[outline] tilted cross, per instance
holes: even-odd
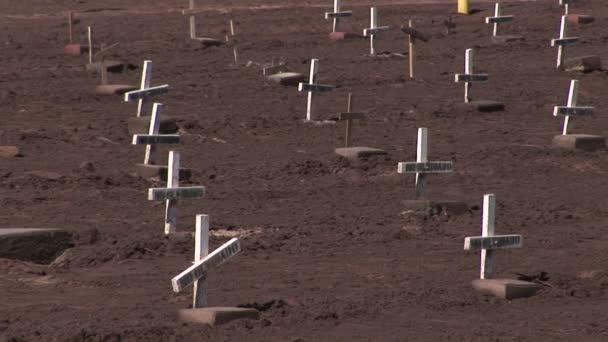
[[[471,94],[472,82],[484,82],[488,80],[488,74],[475,74],[473,70],[474,70],[474,66],[473,62],[474,56],[474,49],[467,49],[465,53],[465,74],[455,74],[455,83],[465,82],[465,92],[464,96],[465,100],[465,103],[469,103],[472,99]]]
[[[169,85],[164,85],[153,87],[151,87],[152,61],[146,60],[142,71],[142,76],[140,88],[141,89],[128,92],[125,93],[124,101],[127,102],[138,100],[137,117],[141,117],[144,110],[144,106],[149,99],[155,96],[164,94],[168,93],[169,89]]]
[[[594,107],[586,106],[577,106],[578,89],[579,81],[577,80],[571,80],[568,98],[566,106],[554,106],[553,116],[564,116],[564,121],[563,126],[562,135],[567,135],[569,128],[569,120],[570,116],[589,116],[593,115]]]
[[[312,120],[313,104],[313,97],[314,93],[319,93],[330,92],[334,90],[336,86],[316,84],[316,80],[319,68],[319,59],[312,59],[311,62],[309,78],[309,83],[299,83],[299,88],[297,89],[301,92],[306,91],[308,92],[307,109],[307,113],[306,120],[308,121]]]
[[[363,33],[365,37],[370,37],[370,55],[375,55],[375,47],[374,43],[375,35],[381,32],[389,30],[389,26],[384,26],[380,27],[378,26],[377,11],[376,7],[370,7],[370,27],[365,29],[364,29]]]

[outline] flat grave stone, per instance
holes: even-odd
[[[594,17],[589,15],[571,14],[567,14],[566,17],[567,22],[573,24],[578,25],[576,24],[585,25],[594,22]]]
[[[72,55],[81,55],[86,53],[88,49],[88,46],[80,44],[72,43],[73,44],[68,44],[64,46],[63,50],[65,54]]]
[[[367,147],[344,147],[340,148],[335,148],[335,153],[345,158],[352,160],[366,160],[374,157],[385,156],[389,154],[385,151],[381,149]]]
[[[18,157],[22,156],[22,155],[19,148],[15,146],[0,146],[0,158],[9,158]]]
[[[406,200],[402,201],[405,210],[418,214],[424,215],[426,217],[437,216],[443,214],[450,216],[456,216],[471,212],[470,206],[465,202],[453,200],[418,200]]]
[[[484,113],[495,112],[500,111],[504,111],[505,107],[504,103],[499,101],[487,100],[476,100],[465,103],[461,103],[457,104],[457,108],[458,107],[465,110],[471,110]]]
[[[541,289],[541,285],[535,283],[513,279],[476,279],[472,281],[472,285],[475,290],[483,294],[492,295],[499,298],[510,300],[521,298],[525,298],[533,296]]]
[[[221,46],[225,43],[221,40],[212,38],[210,38],[197,37],[193,39],[192,40],[201,44],[202,46],[207,47],[216,47]]]
[[[279,84],[289,86],[297,86],[301,83],[306,81],[306,76],[302,74],[294,72],[282,72],[267,76],[267,80],[268,79]]]
[[[493,41],[491,42],[498,44],[514,42],[523,41],[526,39],[522,36],[518,35],[499,35],[495,36],[492,36],[491,40]]]
[[[583,72],[585,73],[602,70],[602,61],[600,56],[594,55],[587,56],[575,57],[565,59],[563,66],[566,71],[573,72]]]
[[[101,61],[90,63],[86,65],[86,70],[90,72],[101,72],[105,65],[106,72],[117,73],[122,73],[128,66],[128,64],[124,62],[115,60],[104,60],[106,61]]]
[[[552,145],[557,148],[561,148],[565,149],[576,150],[590,151],[603,150],[607,148],[606,142],[606,138],[603,136],[583,134],[568,134],[566,135],[557,135],[553,137]]]
[[[345,40],[360,39],[364,38],[364,36],[358,33],[354,32],[332,32],[328,34],[328,38],[333,41],[340,41]]]
[[[123,84],[102,84],[95,87],[95,93],[99,94],[100,95],[122,95],[126,93],[127,92],[139,89],[135,86]]]
[[[184,322],[203,324],[215,326],[227,323],[231,321],[243,319],[252,319],[254,320],[259,319],[260,315],[257,310],[250,308],[226,307],[205,307],[207,308],[185,309],[179,310],[178,315],[179,319]]]
[[[52,262],[67,249],[73,247],[73,237],[71,232],[62,229],[46,228],[0,228],[0,258],[6,258],[42,264],[49,264]]]

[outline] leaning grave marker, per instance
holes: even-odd
[[[259,313],[257,310],[249,308],[227,307],[208,307],[207,294],[208,287],[207,282],[208,273],[212,270],[217,268],[241,251],[241,244],[239,238],[233,238],[211,253],[209,253],[209,217],[206,215],[196,215],[195,249],[194,264],[172,279],[172,287],[174,292],[179,293],[191,285],[193,286],[193,303],[191,309],[183,309],[179,310],[179,317],[182,321],[212,325],[217,325],[238,319],[259,319]]]
[[[335,86],[329,85],[324,85],[316,83],[319,69],[319,59],[312,59],[311,61],[309,77],[309,83],[299,83],[298,92],[307,92],[307,107],[306,118],[304,122],[308,123],[312,122],[313,123],[321,124],[328,123],[333,123],[335,122],[323,121],[316,121],[312,119],[314,108],[314,95],[317,93],[323,93],[332,92],[335,90]]]
[[[500,4],[496,2],[495,7],[494,17],[486,17],[485,20],[486,24],[492,24],[493,28],[492,41],[496,43],[504,43],[524,40],[523,36],[517,35],[499,35],[498,32],[500,23],[504,23],[513,21],[514,16],[510,15],[506,16],[501,14]]]
[[[333,12],[326,12],[324,16],[326,20],[331,19],[333,20],[332,32],[329,34],[329,38],[335,41],[348,39],[359,38],[363,37],[359,34],[354,32],[342,31],[338,31],[340,19],[352,16],[352,11],[342,11],[341,6],[341,0],[334,0]]]
[[[464,243],[464,250],[481,250],[480,265],[480,277],[472,282],[473,288],[482,293],[492,295],[509,300],[513,299],[533,296],[541,287],[536,283],[512,279],[493,279],[493,267],[494,251],[499,249],[522,248],[522,235],[495,235],[495,196],[491,194],[484,195],[482,225],[482,236],[466,237]]]
[[[370,7],[370,27],[363,30],[364,37],[369,37],[370,41],[370,56],[374,56],[376,54],[375,45],[375,39],[377,34],[384,32],[389,30],[389,26],[378,26],[378,18],[377,11],[376,7]]]
[[[205,11],[200,9],[195,9],[195,0],[189,0],[189,8],[182,11],[182,14],[189,16],[189,31],[190,39],[196,41],[200,42],[204,46],[219,46],[223,44],[222,40],[214,39],[215,38],[198,37],[196,31],[196,14],[200,13]]]

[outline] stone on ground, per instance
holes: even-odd
[[[509,300],[520,298],[524,298],[533,296],[541,289],[540,285],[535,283],[512,279],[477,279],[472,282],[474,289],[481,293],[490,295]]]
[[[150,121],[151,116],[144,116],[142,117],[133,117],[129,118],[127,123],[128,129],[130,134],[148,134]],[[159,134],[172,134],[177,132],[179,128],[175,120],[169,117],[161,115],[160,120],[159,130]]]
[[[115,73],[120,73],[124,71],[127,67],[126,63],[119,61],[111,60],[107,60],[102,62],[95,62],[86,65],[86,70],[90,72],[100,72],[104,65],[108,72]]]
[[[564,62],[564,67],[566,71],[590,72],[600,70],[602,70],[602,62],[600,56],[594,55],[589,56],[575,57],[571,58],[567,58]]]
[[[480,100],[476,101],[472,101],[468,103],[462,103],[457,106],[467,110],[473,110],[479,112],[489,112],[504,111],[505,107],[504,103],[498,101],[486,100]]]
[[[127,92],[139,89],[138,87],[130,85],[116,84],[107,84],[105,85],[100,85],[95,88],[95,93],[102,95],[122,95]]]
[[[306,76],[302,74],[294,72],[281,72],[281,73],[270,75],[266,78],[282,85],[297,86],[301,82],[306,82]]]
[[[163,181],[167,180],[168,169],[167,165],[156,165],[136,164],[136,174],[143,178],[158,178]],[[179,172],[179,176],[180,180],[185,181],[190,180],[192,173],[191,169],[185,168],[180,168]]]
[[[525,40],[523,36],[515,35],[501,35],[497,36],[492,36],[492,42],[495,43],[507,43],[512,42],[521,41]]]
[[[567,22],[573,24],[589,24],[593,22],[594,21],[594,17],[589,15],[571,14],[570,14],[566,16],[566,18]]]
[[[79,44],[69,44],[64,47],[64,53],[70,55],[80,55],[86,53],[88,50],[88,46],[86,46]]]
[[[0,158],[6,158],[21,157],[22,155],[20,152],[19,148],[15,146],[0,146]]]
[[[0,228],[0,258],[5,258],[18,260],[42,264],[48,264],[52,262],[67,249],[73,247],[72,234],[66,230],[45,228]]]
[[[459,215],[470,212],[469,204],[460,201],[450,200],[440,200],[436,201],[426,200],[403,200],[404,210],[429,217],[443,214],[452,215]]]
[[[249,308],[225,307],[206,307],[208,308],[192,309],[180,309],[178,314],[181,321],[193,323],[204,324],[213,326],[227,323],[234,320],[245,319],[259,319],[259,313],[257,310]]]
[[[558,148],[562,148],[576,150],[593,151],[606,149],[606,138],[602,136],[582,134],[569,134],[567,135],[560,135],[554,136],[553,141],[553,146]]]
[[[328,36],[330,40],[334,41],[338,41],[352,39],[364,38],[361,34],[353,32],[330,32]]]
[[[388,154],[387,152],[381,149],[366,147],[346,147],[342,148],[336,148],[335,153],[345,158],[353,160],[363,159],[364,160],[368,159],[372,157],[384,156]]]

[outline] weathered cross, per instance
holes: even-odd
[[[414,65],[415,51],[414,47],[416,40],[420,40],[426,43],[429,39],[429,36],[413,28],[412,20],[408,20],[408,27],[401,27],[401,31],[408,35],[409,59],[409,74],[410,78],[414,78]]]
[[[418,128],[417,151],[417,158],[416,162],[402,162],[398,163],[398,173],[402,174],[405,173],[416,173],[416,199],[423,197],[425,192],[425,175],[431,173],[449,173],[453,171],[453,163],[450,161],[442,161],[428,162],[428,128]]]
[[[313,97],[314,93],[319,93],[330,92],[334,90],[336,86],[316,84],[319,67],[319,59],[312,59],[311,62],[309,78],[309,83],[299,83],[299,88],[297,89],[301,92],[306,91],[308,92],[307,108],[307,112],[306,121],[310,121],[312,119],[313,105]]]
[[[352,11],[341,11],[341,0],[334,0],[334,8],[333,12],[326,12],[325,14],[325,18],[326,20],[332,18],[333,18],[333,32],[336,32],[338,28],[339,22],[339,18],[344,17],[348,17],[352,16]]]
[[[148,191],[148,200],[155,201],[166,201],[165,222],[165,234],[168,235],[176,231],[177,221],[177,200],[181,198],[202,198],[205,194],[205,187],[201,186],[180,187],[179,183],[180,157],[179,152],[170,151],[168,161],[167,188],[150,188]]]
[[[566,106],[554,106],[553,116],[564,116],[564,119],[562,135],[567,135],[569,127],[569,120],[570,116],[588,116],[593,115],[594,107],[586,106],[577,106],[578,87],[579,81],[577,80],[571,80],[568,98]]]
[[[572,44],[578,42],[579,38],[577,37],[566,37],[566,31],[567,27],[566,26],[567,20],[565,15],[561,17],[560,34],[559,38],[551,40],[551,46],[553,47],[558,46],[557,59],[557,68],[559,68],[563,65],[565,51],[564,50],[566,45]]]
[[[488,80],[488,74],[475,74],[473,70],[474,68],[473,61],[474,53],[473,49],[467,49],[465,53],[465,74],[455,74],[455,83],[465,82],[465,93],[464,97],[465,99],[465,103],[469,103],[472,99],[470,92],[471,92],[472,82],[483,82]]]
[[[169,85],[164,85],[153,87],[151,87],[152,61],[146,60],[143,67],[142,74],[140,89],[128,92],[125,93],[124,101],[127,102],[138,100],[137,117],[141,117],[144,109],[144,106],[149,99],[157,95],[167,94],[169,90]]]
[[[233,238],[209,254],[209,248],[208,244],[209,236],[209,217],[206,215],[197,215],[195,243],[195,253],[194,264],[171,280],[173,291],[177,293],[181,292],[190,285],[194,285],[193,296],[193,309],[207,307],[207,273],[211,270],[216,268],[241,251],[241,244],[239,238]]]
[[[339,113],[338,121],[346,121],[345,145],[345,147],[350,147],[352,130],[352,120],[361,119],[365,118],[365,114],[360,112],[352,112],[353,101],[352,100],[352,93],[348,93],[348,97],[347,112]]]
[[[178,144],[180,141],[180,136],[177,134],[159,134],[160,122],[160,118],[163,105],[160,103],[154,103],[150,122],[149,130],[147,135],[141,134],[134,134],[132,142],[133,145],[146,145],[146,149],[144,161],[144,165],[154,165],[156,162],[155,154],[156,144]]]
[[[389,30],[389,26],[384,26],[380,27],[378,26],[377,11],[376,7],[370,7],[370,28],[366,28],[363,32],[364,36],[370,38],[370,55],[375,55],[375,50],[374,39],[376,34]]]
[[[487,17],[485,18],[486,24],[493,24],[493,35],[495,38],[498,34],[499,23],[514,21],[513,20],[514,17],[512,15],[506,16],[501,16],[500,5],[501,4],[497,3],[495,5],[495,10],[494,17]]]
[[[470,237],[465,237],[464,246],[464,250],[481,250],[480,279],[488,279],[492,278],[493,269],[492,265],[493,257],[493,251],[497,249],[517,248],[521,248],[523,239],[521,235],[495,235],[495,196],[491,194],[484,195],[482,226],[482,236]]]

